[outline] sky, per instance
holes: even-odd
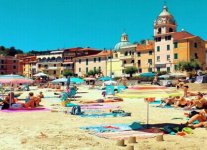
[[[24,51],[37,50],[52,50],[64,48],[81,47],[90,47],[100,49],[113,49],[116,43],[120,42],[120,37],[123,32],[128,33],[130,43],[144,39],[153,39],[153,22],[162,10],[164,4],[164,0],[0,0],[0,45],[7,47],[13,46]],[[207,15],[206,10],[207,0],[165,0],[169,11],[174,17],[178,25],[178,31],[183,29],[206,40],[207,38],[207,30],[206,26],[207,22]]]

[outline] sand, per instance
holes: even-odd
[[[116,103],[119,105],[126,111],[132,112],[132,117],[103,118],[82,118],[78,116],[74,116],[60,112],[53,112],[49,111],[39,112],[7,113],[0,112],[0,150],[50,150],[52,149],[57,150],[107,150],[124,150],[127,148],[116,146],[116,141],[107,139],[100,138],[90,134],[86,131],[79,129],[80,127],[85,126],[106,124],[125,123],[131,123],[137,121],[146,122],[146,112],[147,104],[141,99],[124,99],[124,102]],[[202,150],[207,149],[207,130],[203,128],[194,129],[194,134],[182,137],[180,136],[164,135],[164,141],[158,142],[153,138],[139,140],[137,144],[134,144],[135,149],[146,150],[175,150],[179,149],[186,150]],[[163,123],[178,123],[178,124],[186,122],[184,114],[184,110],[168,109],[163,109],[150,106],[150,124]],[[82,96],[73,103],[77,103],[80,100],[87,100],[101,98],[101,91],[96,89],[89,89],[84,86],[79,88],[78,96]],[[51,104],[57,104],[57,98],[44,98],[41,104],[45,105],[46,107],[51,108]],[[53,92],[44,89],[43,92],[46,96],[54,96]],[[191,90],[198,89],[198,85],[191,85]],[[171,120],[175,117],[181,117],[185,119],[182,120]],[[29,93],[26,92],[20,96],[23,98]],[[37,89],[33,92],[38,93],[42,89]],[[206,86],[203,86],[202,91],[205,91]]]

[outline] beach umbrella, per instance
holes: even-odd
[[[93,80],[96,80],[96,78],[88,77],[83,79],[87,81]]]
[[[84,80],[79,78],[73,77],[71,79],[70,77],[70,82],[73,83],[77,84],[85,82],[84,81]],[[69,78],[58,78],[60,79],[53,80],[52,83],[63,83],[61,82],[67,83],[68,79]]]
[[[150,72],[146,72],[148,73],[141,73],[140,76],[143,77],[153,77],[157,74]]]
[[[118,83],[115,81],[106,81],[105,80],[104,85],[116,85]]]
[[[41,77],[45,76],[45,77],[49,75],[46,74],[41,72],[39,73],[38,73],[32,76],[37,77]]]
[[[11,88],[11,92],[12,90],[12,85],[15,84],[28,84],[33,82],[33,80],[28,78],[22,77],[24,76],[16,75],[10,74],[12,75],[4,75],[0,76],[0,83],[6,84],[10,84]],[[10,107],[11,105],[11,96],[10,98]]]
[[[104,81],[108,81],[112,80],[112,78],[107,76],[103,77],[101,77],[97,80]]]
[[[166,74],[165,75],[161,75],[157,78],[164,78],[165,79],[170,78],[170,75]]]

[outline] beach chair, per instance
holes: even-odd
[[[71,99],[73,98],[73,100],[75,100],[75,96],[77,92],[75,88],[72,87],[70,90],[70,92],[68,94],[68,98],[72,98]]]
[[[114,95],[115,94],[114,90],[114,86],[110,85],[106,86],[106,95]]]

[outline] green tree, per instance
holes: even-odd
[[[101,74],[101,70],[91,70],[87,73],[87,77],[88,76],[92,75],[93,76],[97,74]]]
[[[66,77],[74,75],[73,74],[73,72],[71,70],[67,69],[68,70],[64,70],[63,75],[64,76]]]
[[[137,72],[138,69],[135,67],[127,67],[124,71],[125,73],[130,75],[131,78],[133,74]]]
[[[177,69],[177,70],[191,72],[192,71],[196,71],[200,69],[201,69],[201,65],[200,64],[197,60],[193,59],[189,60],[191,61],[181,61],[177,63],[178,68]]]

